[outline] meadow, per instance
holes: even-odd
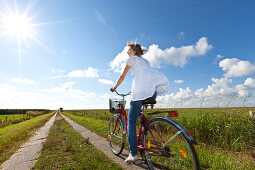
[[[10,126],[8,125],[19,123],[41,115],[46,114],[50,112],[49,110],[33,110],[19,109],[7,110],[2,109],[1,111],[0,109],[1,114],[0,115],[0,128],[3,127]],[[14,113],[18,113],[19,114],[14,114]]]
[[[202,169],[255,169],[255,119],[248,115],[248,111],[255,110],[253,107],[242,107],[238,108],[232,107],[233,108],[228,107],[226,108],[185,108],[163,109],[152,109],[153,111],[160,110],[174,110],[178,111],[179,115],[175,120],[182,124],[188,131],[191,131],[192,135],[199,144],[196,147],[200,163]],[[74,111],[65,111],[64,113],[75,121],[77,122],[101,136],[107,138],[107,132],[108,120],[113,114],[109,113],[108,110],[78,110]],[[164,113],[152,116],[146,115],[148,119],[155,116],[167,116],[167,113]],[[152,111],[148,108],[144,113]]]

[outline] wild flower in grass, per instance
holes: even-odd
[[[247,96],[244,100],[243,105],[244,108],[245,106],[246,101],[250,98],[250,97],[251,96]]]
[[[232,101],[238,97],[238,95],[232,95],[230,100],[227,104],[227,108],[232,102]]]
[[[225,97],[224,95],[223,98],[222,96],[220,100],[217,104],[218,107],[219,105]]]
[[[202,97],[201,103],[200,107],[202,108],[204,100],[204,97]]]

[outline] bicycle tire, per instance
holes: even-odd
[[[160,154],[156,154],[152,152],[144,150],[144,156],[148,165],[150,169],[154,169],[154,165],[161,169],[195,169],[195,170],[199,169],[199,164],[196,152],[191,141],[184,134],[186,130],[179,124],[173,120],[168,118],[162,117],[157,117],[152,119],[148,122],[148,126],[149,126],[156,141],[158,145],[158,149],[153,139],[151,134],[147,128],[144,128],[143,132],[142,143],[143,147],[147,149],[156,150],[161,152]],[[173,139],[170,141],[168,140]]]
[[[117,155],[121,154],[124,148],[125,142],[125,133],[126,135],[124,124],[121,118],[117,120],[118,115],[115,115],[110,118],[108,126],[108,141],[111,151],[116,155]],[[113,131],[116,123],[117,122],[115,133],[113,135]]]

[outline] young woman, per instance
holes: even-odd
[[[142,101],[150,97],[156,98],[156,96],[168,94],[167,93],[169,85],[167,78],[163,75],[155,70],[151,70],[148,60],[142,58],[144,51],[139,44],[135,43],[128,43],[129,48],[128,52],[129,58],[126,62],[126,66],[123,72],[117,81],[116,85],[110,89],[113,93],[118,86],[122,83],[126,76],[129,70],[131,70],[131,74],[133,75],[131,93],[131,98],[130,107],[128,115],[128,139],[130,151],[129,157],[124,162],[133,162],[138,160],[137,153],[137,144],[136,123],[136,119],[140,116],[142,104]]]

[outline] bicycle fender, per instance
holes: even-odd
[[[172,119],[171,119],[167,117],[156,117],[151,119],[150,118],[149,123],[155,121],[157,119],[163,119],[167,121],[168,121],[175,126],[176,126],[176,128],[181,130],[183,135],[185,135],[183,136],[191,142],[191,143],[196,145],[198,144],[192,137],[188,135],[188,131],[180,124]]]

